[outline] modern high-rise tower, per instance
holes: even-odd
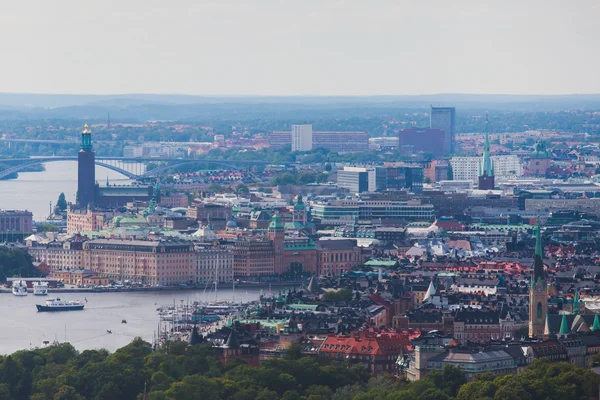
[[[77,206],[80,208],[86,208],[94,204],[96,188],[95,171],[95,154],[92,148],[91,131],[86,123],[81,134],[81,143],[80,150],[78,153],[78,179],[77,202]]]
[[[547,286],[543,262],[543,249],[541,235],[541,230],[539,224],[533,229],[536,236],[536,241],[533,271],[531,278],[529,300],[529,337],[542,338],[545,334],[547,311]]]
[[[435,107],[431,106],[430,115],[430,128],[443,130],[445,132],[444,151],[444,155],[449,155],[455,152],[455,148],[454,144],[455,140],[455,107]]]
[[[313,132],[311,124],[304,124],[302,125],[292,125],[291,142],[292,151],[308,151],[312,150],[313,140]]]

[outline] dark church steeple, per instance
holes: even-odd
[[[489,122],[487,113],[486,112],[485,127],[485,134],[484,149],[481,164],[480,174],[478,182],[478,188],[481,190],[493,190],[495,186],[495,181],[494,174],[493,163],[491,159],[489,138],[488,127]]]

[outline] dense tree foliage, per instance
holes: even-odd
[[[336,291],[329,291],[323,294],[321,298],[323,302],[336,302],[340,301],[345,302],[352,300],[353,296],[352,291],[346,288],[341,289]]]
[[[0,357],[0,399],[65,400],[83,399],[106,400],[142,400],[145,392],[148,400],[226,399],[231,400],[259,399],[266,400],[368,400],[438,400],[513,399],[550,400],[595,399],[600,378],[590,371],[577,368],[567,363],[550,363],[546,361],[538,361],[518,375],[497,376],[485,374],[469,384],[460,369],[448,366],[442,371],[431,373],[417,383],[385,376],[370,378],[367,370],[357,366],[305,357],[301,358],[299,348],[291,349],[284,358],[265,361],[258,367],[251,367],[238,360],[229,362],[226,366],[220,363],[214,350],[209,346],[189,346],[183,342],[173,342],[154,352],[150,345],[139,338],[112,354],[104,350],[87,350],[79,353],[69,344],[60,344],[41,349],[17,352],[10,356]]]
[[[64,193],[61,193],[58,198],[56,205],[59,211],[66,211],[67,207],[67,203],[66,198]]]
[[[10,248],[6,246],[0,246],[0,281],[5,282],[7,277],[31,277],[40,276],[40,272],[33,266],[31,257],[27,252],[19,248]]]

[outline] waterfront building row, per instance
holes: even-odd
[[[53,274],[62,271],[84,270],[94,272],[114,281],[129,281],[152,285],[203,284],[215,282],[231,282],[234,278],[247,279],[290,274],[297,277],[307,273],[318,275],[339,275],[364,262],[364,253],[357,245],[356,239],[340,239],[322,240],[316,243],[307,237],[297,236],[286,236],[282,230],[261,238],[243,238],[220,245],[179,241],[152,240],[96,239],[74,243],[70,241],[30,245],[28,251],[34,261],[46,263]]]

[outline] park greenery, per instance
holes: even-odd
[[[0,282],[4,282],[9,277],[33,277],[40,276],[40,272],[34,267],[30,255],[25,251],[19,248],[12,248],[5,246],[0,246]]]
[[[498,376],[487,373],[468,383],[464,373],[456,367],[447,366],[441,371],[432,372],[418,382],[409,382],[403,378],[394,378],[388,375],[372,378],[367,370],[360,366],[351,366],[347,363],[301,356],[300,348],[294,344],[283,358],[266,360],[258,367],[251,367],[239,359],[222,364],[213,348],[205,344],[190,346],[184,342],[170,342],[155,352],[149,343],[137,337],[128,345],[111,354],[104,350],[87,350],[79,353],[69,343],[57,344],[40,349],[19,351],[11,355],[0,357],[0,400],[19,399],[44,400],[189,400],[255,400],[448,400],[452,399],[461,400],[555,400],[596,399],[600,378],[595,373],[575,367],[567,362],[551,363],[546,360],[537,360],[519,374]]]
[[[352,291],[346,288],[343,288],[336,291],[334,290],[328,291],[322,295],[321,300],[325,302],[347,302],[352,300],[353,296]]]
[[[62,212],[66,211],[67,207],[67,203],[66,198],[64,193],[60,193],[56,205],[57,209]]]

